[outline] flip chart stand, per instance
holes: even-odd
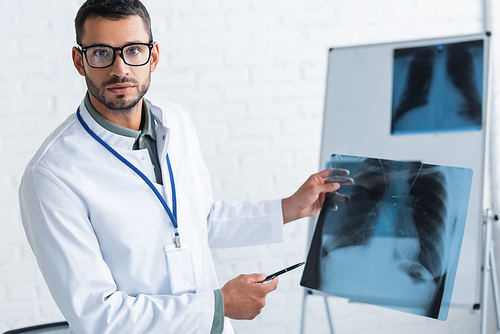
[[[300,334],[304,334],[305,328],[306,303],[308,297],[312,295],[313,295],[312,291],[308,289],[304,289],[303,303],[302,308],[301,325]],[[324,300],[327,316],[329,328],[331,334],[334,334],[333,323],[329,307],[328,301],[328,297],[329,296],[325,295],[322,297]]]
[[[500,334],[500,303],[498,281],[495,254],[495,245],[493,241],[492,224],[500,219],[497,215],[493,215],[491,209],[487,209],[485,218],[483,222],[485,231],[484,240],[484,258],[482,274],[481,311],[481,334],[486,334],[487,329],[488,307],[488,293],[489,287],[488,276],[488,272],[490,273],[490,277],[496,314],[496,334]]]

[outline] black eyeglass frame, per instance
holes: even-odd
[[[125,45],[121,47],[114,47],[107,45],[103,44],[99,44],[93,45],[86,47],[79,45],[80,48],[79,51],[84,54],[88,65],[92,68],[102,69],[103,68],[107,68],[113,65],[116,59],[117,51],[120,51],[120,56],[126,65],[138,67],[139,66],[143,66],[147,64],[151,58],[152,50],[154,46],[153,40],[152,42],[146,43],[130,43]],[[98,67],[92,66],[88,60],[87,54],[87,50],[94,47],[98,47],[100,46],[109,48],[113,50],[113,58],[110,64],[106,66],[102,67]],[[149,51],[149,55],[147,60],[145,63],[138,65],[129,64],[125,59],[123,55],[123,49],[132,45],[144,45],[148,47]]]

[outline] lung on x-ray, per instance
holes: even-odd
[[[422,47],[398,49],[394,49],[392,118],[391,133],[395,134],[454,131],[480,130],[482,125],[483,67],[483,58],[484,51],[483,40],[473,41]]]
[[[424,164],[420,162],[397,161],[332,154],[330,172],[331,180],[339,168],[350,170],[355,185],[343,186],[337,192],[350,196],[350,201],[337,202],[338,194],[330,192],[325,200],[317,222],[301,281],[302,286],[355,301],[372,304],[409,313],[445,320],[448,314],[465,226],[472,179],[472,169]],[[336,204],[337,210],[332,209]]]

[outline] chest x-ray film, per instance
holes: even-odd
[[[355,185],[343,186],[337,192],[351,197],[349,202],[335,202],[335,193],[328,193],[319,216],[301,281],[302,286],[358,302],[367,303],[414,314],[445,320],[448,314],[465,226],[472,179],[472,169],[423,164],[419,163],[340,155],[331,155],[331,176],[337,168],[348,169]],[[335,203],[339,208],[335,211],[331,210]]]
[[[482,121],[483,72],[484,46],[483,40],[410,48],[398,49],[394,50],[392,119],[391,134],[454,131],[480,130]]]

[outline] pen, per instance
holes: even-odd
[[[259,282],[260,283],[265,283],[272,280],[274,278],[285,273],[297,268],[305,264],[305,262],[300,262],[298,263],[293,265],[274,273],[267,276],[263,281]]]

